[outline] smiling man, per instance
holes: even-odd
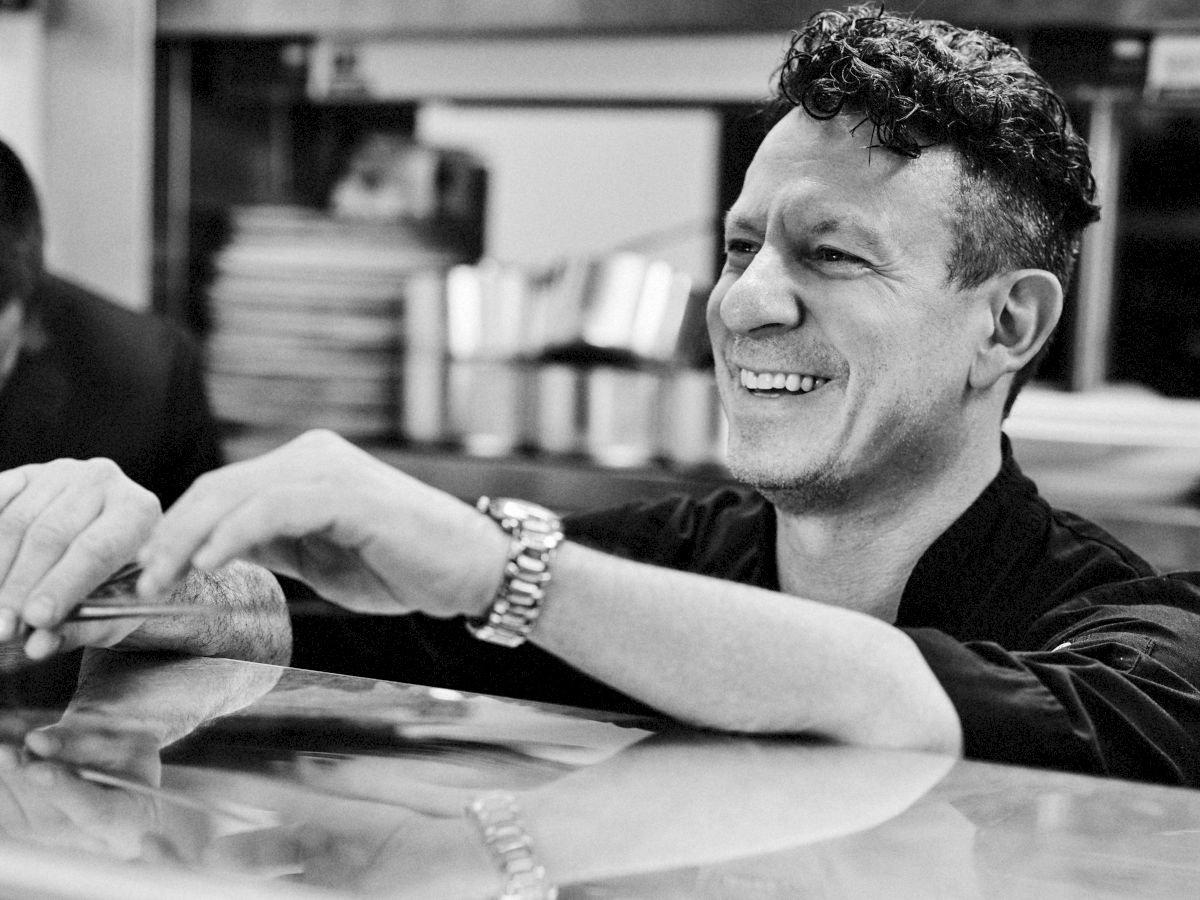
[[[781,584],[804,597],[856,607],[893,622],[915,560],[993,480],[1001,464],[1000,425],[1013,376],[1031,361],[1057,322],[1062,300],[1061,282],[1044,269],[1003,269],[971,285],[951,276],[951,263],[962,235],[980,227],[958,208],[966,164],[957,151],[937,144],[911,159],[875,147],[859,113],[817,118],[795,107],[771,130],[752,163],[726,224],[727,262],[710,299],[708,321],[729,430],[728,463],[737,478],[756,487],[783,514],[777,523]]]
[[[707,308],[718,382],[729,423],[729,467],[746,485],[698,499],[676,497],[567,518],[518,501],[489,501],[475,509],[407,477],[330,434],[310,433],[268,455],[203,476],[167,514],[144,549],[143,594],[155,595],[191,564],[205,570],[240,555],[304,580],[329,599],[364,613],[411,613],[395,652],[413,678],[469,689],[585,704],[630,705],[717,729],[808,734],[869,745],[938,750],[1025,764],[1200,786],[1200,578],[1161,575],[1100,528],[1046,504],[1013,460],[1001,423],[1056,325],[1083,228],[1097,217],[1086,147],[1069,126],[1061,102],[1015,50],[978,32],[858,8],[816,15],[796,37],[781,69],[772,126],[726,219],[727,260]]]

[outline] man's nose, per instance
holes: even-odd
[[[720,301],[719,312],[721,319],[731,332],[745,334],[760,334],[799,327],[804,321],[805,309],[792,281],[787,275],[783,263],[764,251],[760,253],[729,287]]]

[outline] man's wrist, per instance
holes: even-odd
[[[525,642],[538,618],[550,579],[552,560],[563,539],[562,522],[556,514],[542,507],[524,501],[481,497],[477,505],[478,509],[492,518],[510,537],[510,545],[500,584],[496,590],[490,605],[483,615],[467,619],[467,627],[472,634],[481,640],[510,648],[516,647]]]
[[[481,840],[500,875],[501,889],[495,896],[497,900],[557,900],[558,888],[549,880],[546,871],[535,855],[533,841],[527,829],[514,795],[505,791],[493,791],[477,797],[468,804],[465,811],[477,830]]]

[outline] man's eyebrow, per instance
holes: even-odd
[[[725,214],[723,226],[726,233],[731,230],[758,231],[759,229],[749,217],[742,214],[736,213],[732,208]]]
[[[810,224],[804,224],[803,229],[816,237],[840,233],[846,233],[861,241],[865,248],[875,252],[884,250],[886,243],[882,235],[868,224],[855,219],[828,215]],[[763,230],[754,217],[729,209],[724,218],[725,233],[732,231],[744,231],[757,233]]]
[[[885,243],[880,233],[866,223],[851,219],[832,217],[826,217],[809,226],[812,232],[817,235],[826,235],[840,232],[847,233],[863,243],[869,250],[878,251],[885,249]]]

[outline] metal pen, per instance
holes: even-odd
[[[75,607],[64,620],[69,622],[102,620],[135,617],[174,616],[202,616],[212,614],[216,608],[203,604],[171,604],[117,603],[103,602],[115,598],[136,598],[136,583],[143,569],[135,563],[129,563],[121,568],[89,593],[82,603]]]

